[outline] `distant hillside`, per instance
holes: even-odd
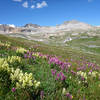
[[[41,41],[47,44],[58,45],[66,45],[66,42],[71,41],[75,39],[85,38],[97,36],[98,37],[100,37],[100,27],[96,27],[83,22],[81,22],[76,20],[72,20],[70,21],[66,21],[59,25],[55,26],[42,26],[35,24],[30,23],[20,27],[17,27],[13,25],[2,25],[1,23],[0,28],[0,34],[4,34],[15,37],[19,37],[24,38],[30,40]]]
[[[77,30],[81,30],[79,29],[84,30],[91,29],[94,27],[90,25],[85,23],[74,20],[70,21],[66,21],[62,24],[52,27],[53,26],[48,27],[46,26],[42,26],[35,24],[30,23],[25,25],[25,26],[20,27],[16,27],[13,25],[2,25],[1,23],[0,28],[0,33],[4,32],[5,33],[16,33],[27,32],[31,32],[32,34],[39,33],[53,33],[62,31]],[[23,31],[24,30],[26,31]]]

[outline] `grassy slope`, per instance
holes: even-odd
[[[95,62],[100,63],[99,61],[100,59],[100,55],[91,54],[84,52],[81,50],[73,49],[69,47],[53,46],[44,44],[40,42],[30,41],[20,38],[15,38],[9,37],[2,35],[0,35],[0,40],[4,41],[8,41],[13,43],[13,45],[17,46],[21,46],[27,48],[31,47],[32,46],[38,46],[38,51],[44,53],[44,54],[48,54],[52,55],[61,56],[61,60],[62,58],[63,60],[67,58],[70,59],[79,60],[81,56],[82,57],[86,57],[84,58],[87,59],[90,61],[97,61]],[[76,41],[72,41],[71,44],[75,45],[73,46],[78,46],[79,44],[76,45],[75,43],[81,43],[81,41],[84,42],[81,40],[74,40]],[[87,41],[88,40],[84,41],[87,42]]]
[[[100,54],[100,47],[94,47],[96,48],[88,47],[88,45],[100,46],[100,38],[96,37],[92,37],[94,38],[90,38],[80,39],[73,40],[67,44],[71,45],[70,46],[75,48],[76,47],[79,49],[84,49],[85,51],[89,51],[96,54]]]
[[[28,72],[32,72],[36,80],[39,80],[41,82],[41,86],[44,91],[45,91],[46,99],[43,100],[51,100],[52,97],[52,100],[66,100],[66,98],[65,98],[61,95],[62,89],[62,88],[64,84],[61,84],[59,81],[59,84],[54,81],[56,80],[52,77],[51,72],[51,67],[49,67],[48,62],[42,59],[37,59],[35,63],[29,64],[31,63],[24,62],[25,68],[23,68],[23,71],[26,72],[26,71]],[[28,41],[20,38],[14,38],[8,37],[1,35],[0,36],[0,41],[4,41],[3,42],[7,41],[12,42],[13,45],[15,46],[19,46],[23,47],[28,48],[32,46],[38,46],[38,51],[39,51],[45,54],[50,54],[60,56],[62,56],[61,59],[64,60],[67,58],[70,60],[71,58],[76,60],[80,60],[81,55],[83,57],[84,55],[85,59],[96,61],[98,64],[99,62],[99,57],[100,57],[99,55],[97,56],[91,54],[91,55],[87,53],[84,53],[84,52],[72,49],[69,47],[61,47],[46,45],[39,42],[32,41]],[[98,87],[95,87],[100,83],[96,83],[93,79],[91,83],[91,80],[89,84],[90,86],[90,87],[85,89],[86,96],[88,97],[85,97],[89,99],[86,99],[89,100],[92,98],[91,100],[97,100],[95,99],[99,100],[100,99],[99,95],[100,91]],[[78,97],[78,95],[82,97],[84,96],[84,93],[77,93],[76,95],[76,90],[78,86],[80,86],[79,89],[80,87],[81,89],[81,85],[74,85],[78,82],[75,83],[74,81],[74,78],[72,78],[71,80],[67,81],[70,82],[67,84],[71,84],[68,88],[70,91],[73,90],[72,92],[75,99],[72,100],[79,100],[75,97]],[[10,51],[10,54],[6,49],[6,53],[7,51],[10,55],[17,54],[13,51]],[[25,99],[21,99],[22,95],[19,95],[19,98],[21,98],[16,100],[27,100]],[[15,100],[12,98],[13,99],[9,98],[11,99],[5,99],[7,100]],[[39,100],[41,99],[37,99],[35,100]],[[26,61],[24,58],[23,61],[25,60]],[[10,97],[9,94],[8,97]],[[75,67],[74,65],[73,68]],[[73,81],[72,83],[72,80],[73,79]],[[57,90],[56,92],[54,91]],[[4,99],[0,99],[3,100],[4,100]],[[92,90],[93,88],[93,92]],[[56,69],[56,66],[55,67]],[[57,68],[58,70],[58,67]],[[74,83],[74,84],[72,84],[73,83]]]

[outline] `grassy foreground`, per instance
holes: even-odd
[[[100,56],[86,53],[72,49],[68,47],[59,47],[47,45],[37,42],[33,41],[29,41],[19,38],[13,38],[0,35],[0,87],[0,100],[100,100],[100,64]]]

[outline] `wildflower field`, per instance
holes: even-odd
[[[66,52],[61,48],[56,49],[55,47],[50,48],[52,47],[43,46],[43,44],[41,44],[34,42],[35,43],[25,40],[19,41],[22,39],[15,39],[7,37],[0,35],[0,100],[100,100],[100,61],[99,56],[96,56],[82,53],[77,51],[77,52],[67,49]]]

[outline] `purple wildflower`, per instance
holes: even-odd
[[[83,77],[81,77],[81,80],[84,81],[86,79]]]
[[[66,78],[63,74],[61,78],[62,81],[66,79]]]
[[[57,81],[60,77],[60,74],[58,72],[57,75],[56,79]]]
[[[72,69],[71,71],[72,75],[76,75],[76,71],[75,73]]]
[[[27,54],[24,54],[24,58],[27,58]]]
[[[72,100],[73,96],[72,98],[72,95],[69,96],[70,100]]]
[[[60,77],[60,74],[58,72],[57,77]]]
[[[71,100],[72,100],[73,97],[72,96],[70,93],[67,93],[66,96]]]
[[[51,69],[51,70],[53,77],[56,73],[56,70]]]
[[[31,52],[27,51],[27,55],[28,54]]]
[[[66,93],[66,96],[69,97],[70,95],[70,93]]]
[[[92,70],[89,71],[92,72]]]
[[[28,58],[31,58],[33,56],[29,55]]]
[[[68,59],[66,59],[66,62],[68,62]]]
[[[65,75],[61,72],[59,73],[62,81],[66,79]]]
[[[15,92],[17,90],[14,88],[12,88],[12,92]]]
[[[40,98],[43,99],[44,95],[44,91],[41,91],[40,94]]]
[[[85,97],[86,96],[83,96],[83,100],[86,100]]]

